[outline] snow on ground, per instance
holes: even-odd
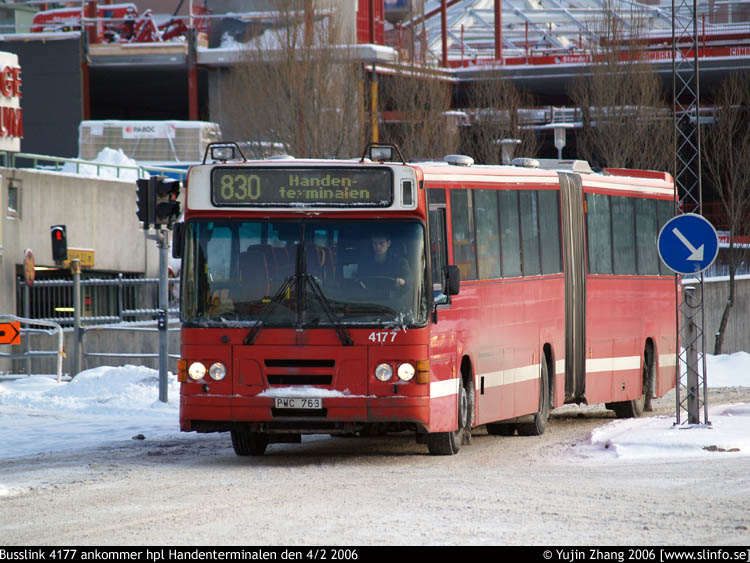
[[[144,367],[126,366],[122,367],[101,367],[85,371],[70,381],[58,384],[53,376],[0,376],[0,460],[26,456],[43,455],[48,452],[96,447],[132,439],[177,438],[194,439],[195,434],[180,434],[178,418],[179,386],[174,375],[169,374],[168,403],[158,401],[158,371]],[[592,432],[590,442],[584,449],[585,457],[633,459],[714,455],[723,451],[728,455],[750,456],[750,404],[709,406],[709,426],[674,426],[674,417],[649,417],[609,422]],[[750,387],[750,354],[742,352],[730,355],[707,356],[709,387]],[[0,482],[0,496],[4,488]]]

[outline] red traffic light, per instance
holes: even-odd
[[[52,246],[52,257],[55,262],[59,263],[67,260],[67,250],[66,225],[55,225],[50,227],[51,240]]]

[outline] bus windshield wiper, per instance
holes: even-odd
[[[353,342],[350,336],[346,330],[336,318],[334,314],[329,300],[323,292],[318,282],[312,274],[302,274],[302,277],[306,280],[306,284],[310,286],[311,292],[318,300],[321,304],[324,312],[330,323],[332,325],[343,345],[348,346],[352,346]]]
[[[265,306],[261,311],[255,323],[246,336],[243,341],[243,345],[253,345],[258,334],[263,327],[267,316],[269,315],[272,308],[280,303],[290,290],[292,285],[296,279],[296,275],[289,275],[274,296]]]

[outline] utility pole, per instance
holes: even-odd
[[[698,23],[697,16],[697,0],[672,0],[673,119],[674,123],[674,175],[677,192],[675,214],[690,213],[702,215],[701,146],[700,135]],[[704,277],[702,271],[685,299],[676,303],[678,334],[676,346],[676,424],[681,424],[681,408],[687,408],[689,424],[700,423],[700,407],[703,406],[703,422],[709,425],[708,414],[706,380],[705,339],[703,328],[705,322],[703,281]],[[678,290],[680,282],[676,275],[675,282]]]

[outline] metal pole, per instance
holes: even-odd
[[[159,341],[159,400],[166,403],[168,400],[168,343],[167,320],[168,298],[168,261],[169,231],[161,228],[158,232],[157,244],[159,249],[159,310],[158,319]]]
[[[125,309],[124,298],[124,293],[123,274],[119,272],[118,277],[119,284],[117,288],[118,294],[118,315],[120,318],[120,322],[124,322],[123,311]]]
[[[441,14],[441,30],[442,46],[441,67],[448,67],[447,42],[447,13],[446,0],[441,0],[440,12]]]
[[[502,62],[502,0],[494,0],[494,38],[495,58],[498,62]]]
[[[80,362],[81,322],[81,312],[80,273],[81,271],[79,258],[71,260],[71,271],[73,275],[73,296],[74,318],[74,327],[73,360],[72,376],[78,375],[80,368]]]
[[[375,64],[373,64],[372,67],[370,82],[370,97],[371,113],[370,117],[371,121],[371,142],[379,143],[378,116],[378,82]]]
[[[24,317],[27,319],[31,318],[30,309],[30,287],[28,283],[24,283]],[[31,357],[29,356],[26,360],[26,374],[31,376]],[[26,353],[29,354],[31,348],[30,345],[30,334],[25,340],[25,345]]]
[[[695,321],[695,315],[689,315],[687,320],[686,335],[686,344],[687,390],[688,424],[699,424],[700,420],[699,411],[700,411],[698,366],[697,327]],[[694,311],[696,307],[695,298],[695,287],[685,287],[683,292],[686,308]]]

